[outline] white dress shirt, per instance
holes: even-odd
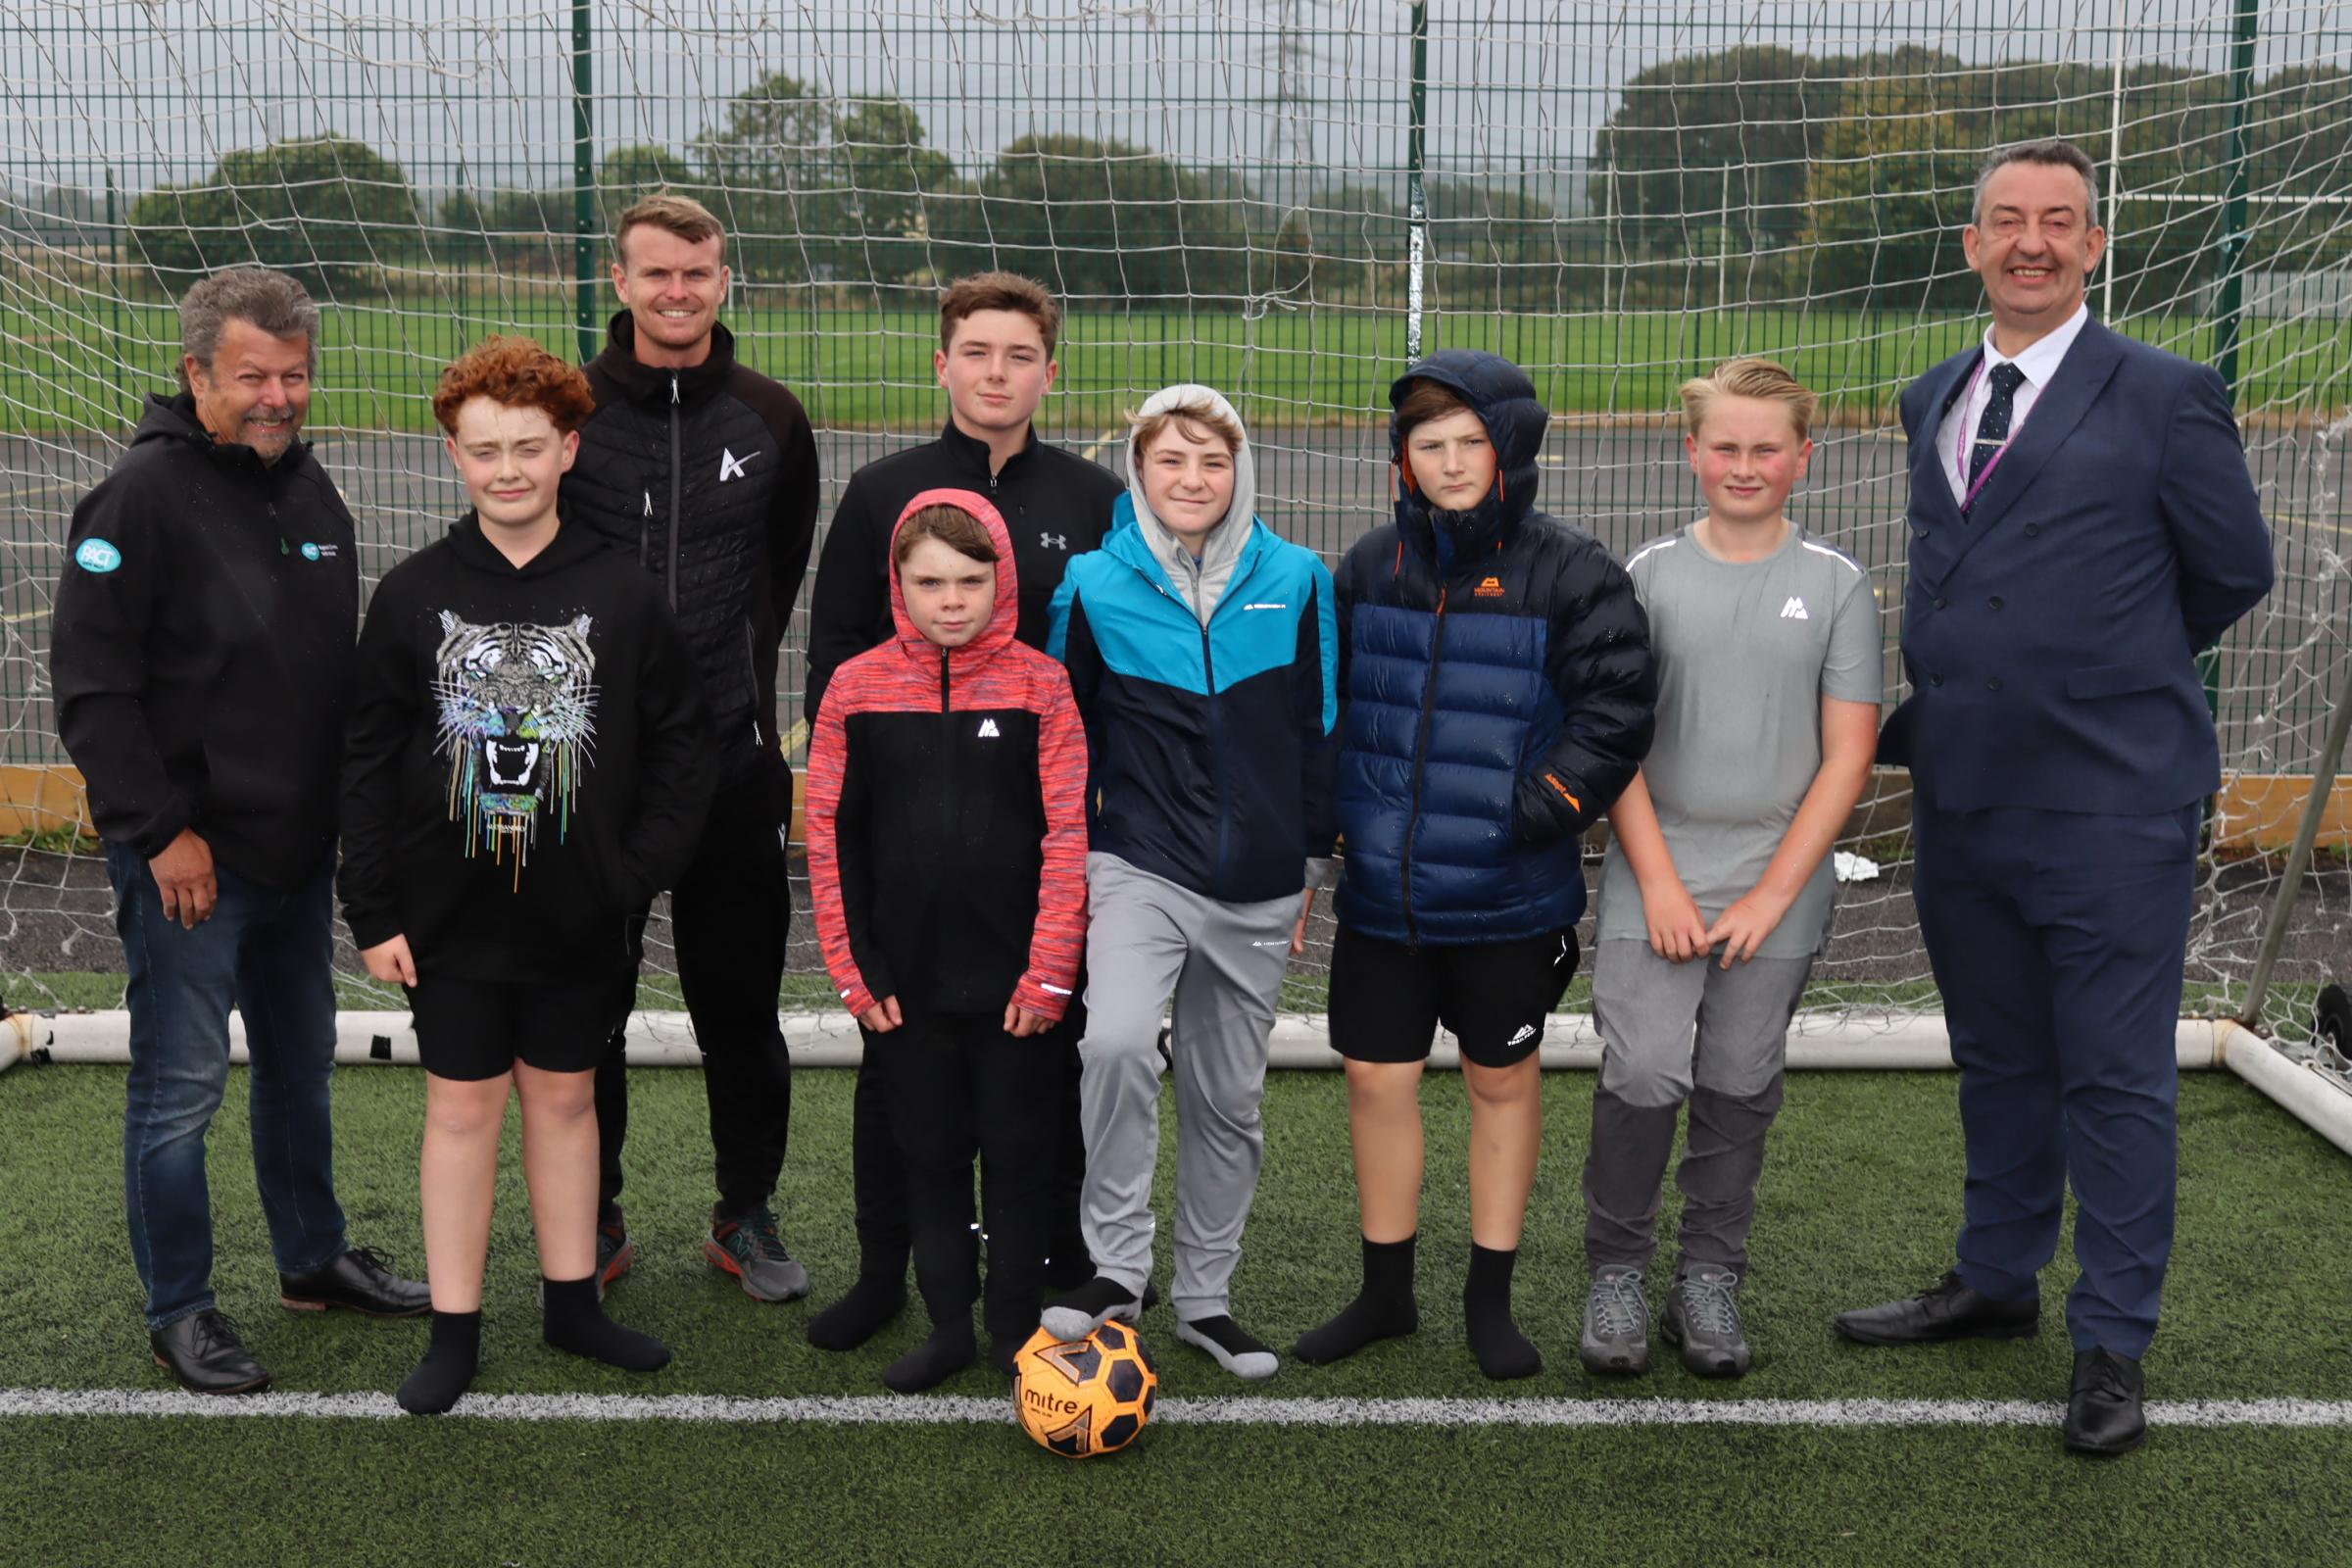
[[[2034,343],[2014,359],[2001,353],[1994,344],[1992,327],[1986,330],[1982,365],[1972,374],[1964,400],[1945,416],[1936,438],[1942,465],[1955,500],[1965,505],[1968,488],[1966,454],[1992,394],[1991,370],[2000,365],[2013,363],[2024,377],[2015,394],[2010,435],[2013,440],[2027,421],[2027,417],[2089,318],[2086,302],[2062,325]]]

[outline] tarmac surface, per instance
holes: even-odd
[[[2352,431],[2254,429],[2248,459],[2277,541],[2281,586],[2227,642],[2221,665],[2224,752],[2251,771],[2306,771],[2352,642],[2352,506],[2344,476]],[[117,454],[113,443],[79,432],[65,437],[0,436],[0,486],[9,521],[0,539],[0,763],[57,760],[46,695],[46,622],[73,505]],[[1696,497],[1674,428],[1555,424],[1542,459],[1542,507],[1592,531],[1620,556],[1689,519]],[[1389,514],[1386,433],[1375,428],[1257,428],[1260,514],[1281,532],[1334,558]],[[1896,690],[1906,472],[1900,432],[1826,430],[1791,514],[1869,568],[1887,615],[1889,694]],[[362,572],[368,579],[444,529],[464,504],[437,440],[430,437],[321,431],[317,447],[360,523]],[[0,972],[121,967],[100,859],[0,849]],[[1870,984],[1918,983],[1928,978],[1909,898],[1907,863],[1893,855],[1877,880],[1845,887],[1818,979]],[[2259,861],[2210,873],[2191,944],[2190,979],[2242,976],[2251,963],[2270,879]],[[2306,878],[2281,979],[2352,971],[2352,876],[2338,863]],[[820,433],[825,517],[856,466],[932,433]],[[1122,431],[1066,432],[1067,443],[1116,466]],[[792,967],[812,973],[818,964],[801,887]],[[782,673],[791,722],[801,682],[797,615]],[[653,967],[664,969],[665,925],[656,923]],[[1319,949],[1301,967],[1321,968]]]

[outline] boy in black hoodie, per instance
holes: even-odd
[[[694,664],[653,583],[630,560],[558,518],[558,487],[594,401],[584,376],[527,339],[491,337],[444,372],[433,407],[474,509],[446,535],[384,576],[362,631],[345,771],[343,904],[369,974],[409,986],[428,1092],[421,1168],[422,1215],[434,1304],[430,1348],[397,1394],[411,1413],[446,1412],[468,1387],[478,1359],[481,1295],[500,1134],[511,1087],[521,1098],[525,1166],[538,1237],[546,1343],[630,1371],[666,1365],[666,1347],[604,1318],[595,1276],[598,1160],[593,1073],[633,998],[635,909],[677,875],[692,853],[712,787],[710,746]]]

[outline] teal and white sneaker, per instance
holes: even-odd
[[[1649,1366],[1648,1312],[1642,1270],[1627,1265],[1606,1265],[1595,1270],[1590,1287],[1579,1349],[1580,1359],[1589,1371],[1605,1374],[1644,1373]]]
[[[810,1283],[805,1266],[793,1258],[779,1237],[776,1218],[770,1209],[760,1207],[738,1221],[716,1219],[703,1246],[706,1257],[714,1267],[737,1277],[745,1294],[759,1300],[776,1302],[795,1300],[808,1295]]]
[[[1691,1265],[1677,1278],[1660,1321],[1662,1338],[1679,1347],[1685,1368],[1701,1377],[1740,1377],[1749,1370],[1752,1354],[1745,1339],[1736,1294],[1740,1278],[1731,1270],[1713,1265]]]

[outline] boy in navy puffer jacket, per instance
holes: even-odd
[[[1338,808],[1345,856],[1328,1000],[1332,1044],[1346,1057],[1364,1246],[1364,1289],[1350,1307],[1298,1341],[1299,1359],[1324,1363],[1418,1326],[1411,1275],[1424,1155],[1417,1086],[1439,1024],[1457,1037],[1473,1118],[1470,1172],[1473,1246],[1464,1298],[1467,1334],[1482,1370],[1493,1379],[1533,1376],[1543,1361],[1511,1318],[1510,1281],[1542,1133],[1538,1053],[1545,1020],[1577,967],[1575,926],[1585,907],[1580,837],[1627,786],[1649,744],[1656,688],[1644,616],[1627,575],[1592,536],[1535,510],[1536,461],[1548,418],[1523,370],[1494,355],[1448,350],[1414,364],[1391,390],[1396,520],[1359,539],[1338,572],[1344,715]]]

